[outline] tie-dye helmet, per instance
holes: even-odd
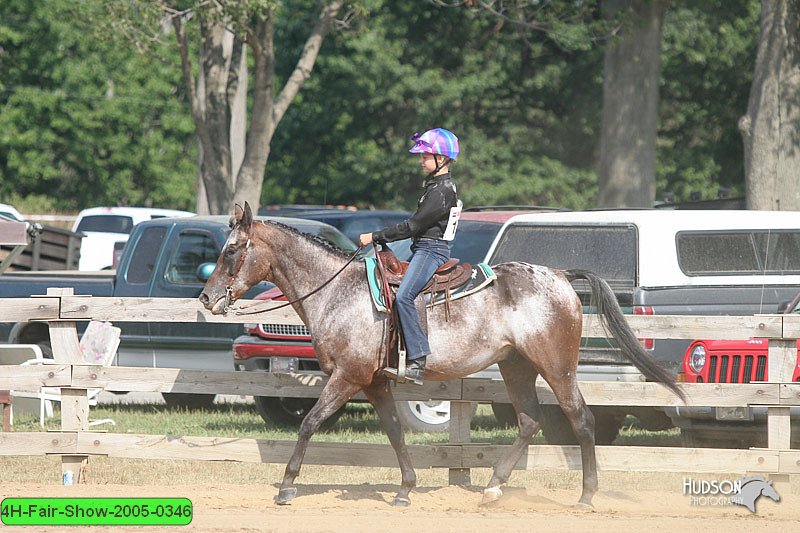
[[[422,153],[443,155],[453,160],[457,158],[459,151],[458,139],[453,133],[448,130],[441,128],[436,128],[427,131],[421,135],[416,132],[412,137],[414,144],[408,152],[415,154],[422,154]]]

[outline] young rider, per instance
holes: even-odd
[[[414,301],[437,269],[451,257],[447,241],[454,237],[458,210],[451,220],[451,209],[461,206],[449,170],[449,164],[457,159],[459,152],[458,139],[452,132],[441,128],[435,128],[420,135],[415,133],[412,139],[415,143],[408,152],[419,155],[421,168],[427,175],[423,184],[424,192],[418,202],[417,209],[409,219],[395,226],[360,235],[360,246],[365,246],[373,242],[383,243],[412,238],[412,255],[409,266],[397,291],[396,304],[407,355],[406,377],[421,384],[424,377],[426,358],[431,352],[428,340],[422,329]]]

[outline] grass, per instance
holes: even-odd
[[[117,426],[102,426],[105,431],[121,433],[235,437],[294,441],[297,435],[296,429],[267,428],[251,403],[224,403],[205,411],[189,412],[169,409],[165,405],[147,404],[101,405],[91,410],[92,419],[112,418]],[[215,461],[153,460],[92,457],[89,463],[89,483],[96,484],[171,486],[182,485],[275,485],[282,478],[285,465]],[[400,481],[398,468],[364,468],[305,465],[298,481],[304,485],[328,485],[351,484],[395,485]],[[351,404],[332,430],[315,434],[314,441],[388,443],[374,412],[367,405]],[[34,483],[48,485],[61,484],[59,456],[0,456],[0,465],[5,483]],[[599,481],[604,490],[657,490],[664,487],[679,487],[684,474],[637,472],[601,472]],[[515,471],[510,482],[514,485],[555,489],[579,489],[581,471],[535,471]],[[677,429],[651,432],[638,428],[636,418],[628,417],[615,445],[680,446],[680,435]],[[512,443],[517,430],[498,426],[489,405],[480,405],[472,423],[472,442]],[[416,469],[420,487],[443,487],[448,485],[448,469]],[[447,443],[448,434],[405,433],[409,444],[428,444]],[[15,420],[13,431],[41,431],[37,416],[22,415]],[[478,487],[485,485],[491,475],[491,469],[471,470],[472,484]],[[48,429],[60,429],[60,418],[57,414],[47,422]],[[800,493],[800,479],[792,479],[792,492]],[[545,444],[541,434],[535,438],[534,444]]]
[[[200,436],[220,436],[274,440],[296,440],[297,428],[268,428],[251,403],[216,403],[211,410],[191,411],[171,409],[162,404],[117,404],[99,405],[91,410],[92,419],[113,419],[117,425],[104,425],[97,428],[115,433]],[[388,444],[388,439],[381,429],[377,415],[368,405],[351,403],[334,427],[328,431],[321,431],[313,437],[317,441],[373,443]],[[516,436],[516,429],[500,426],[492,413],[490,406],[481,404],[472,419],[471,441],[498,444],[511,444]],[[621,445],[639,445],[680,446],[680,437],[677,430],[651,432],[638,428],[636,418],[629,417],[616,442]],[[440,444],[449,442],[448,433],[416,433],[406,432],[406,441],[410,444]],[[21,415],[15,422],[13,431],[40,431],[38,419],[32,415]],[[56,416],[47,420],[47,429],[60,430],[60,415],[56,411]],[[546,444],[540,432],[533,444]]]

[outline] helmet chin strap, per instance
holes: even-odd
[[[441,156],[441,154],[432,154],[434,158],[436,164],[436,168],[426,176],[426,181],[435,177],[440,170],[449,164],[450,159],[445,156]],[[440,155],[442,158],[442,163],[439,162]]]

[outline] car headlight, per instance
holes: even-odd
[[[702,345],[696,345],[693,349],[690,355],[689,360],[689,365],[692,370],[697,373],[700,373],[704,367],[706,362],[706,348]]]

